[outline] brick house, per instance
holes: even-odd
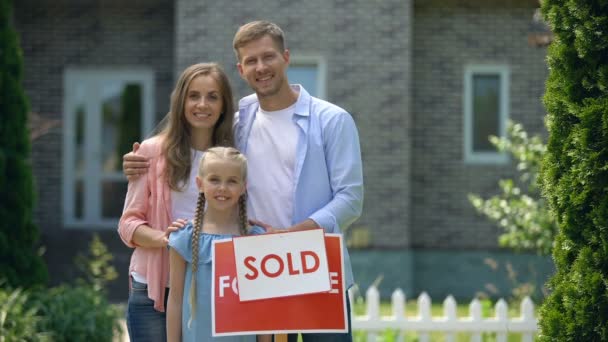
[[[120,170],[120,157],[128,142],[148,136],[167,111],[174,79],[187,65],[201,61],[220,61],[226,68],[238,98],[251,92],[238,75],[231,43],[237,27],[245,22],[262,18],[276,22],[285,30],[292,57],[289,80],[303,84],[310,92],[348,109],[357,123],[361,139],[366,187],[364,213],[348,232],[356,279],[364,288],[381,275],[383,295],[399,285],[410,297],[424,290],[440,299],[449,293],[469,298],[492,282],[506,294],[508,278],[484,264],[486,258],[512,263],[524,275],[531,264],[541,280],[551,269],[550,259],[516,254],[497,248],[498,229],[475,213],[467,199],[467,193],[494,194],[498,178],[514,175],[514,165],[504,156],[493,151],[486,141],[487,134],[503,134],[507,118],[519,121],[532,133],[543,132],[544,111],[541,102],[547,70],[544,60],[547,50],[529,42],[534,29],[532,17],[539,3],[535,0],[489,1],[473,0],[289,1],[229,1],[163,0],[129,1],[23,0],[15,3],[14,20],[21,38],[25,67],[25,87],[33,112],[43,121],[57,123],[33,141],[33,162],[38,194],[36,221],[41,230],[53,281],[61,281],[74,276],[73,257],[87,246],[93,232],[99,233],[113,253],[120,276],[111,289],[114,300],[126,300],[127,268],[131,251],[123,245],[115,231],[127,184]],[[136,110],[124,111],[126,89],[134,91]]]

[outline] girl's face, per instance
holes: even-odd
[[[201,75],[194,78],[191,82],[186,93],[186,98],[184,104],[184,111],[186,120],[194,130],[199,129],[212,130],[220,117],[223,109],[223,102],[220,88],[216,80],[210,75]]]
[[[202,176],[197,176],[196,180],[200,191],[204,193],[209,209],[220,210],[230,210],[235,208],[241,195],[245,193],[246,187],[245,181],[242,172],[242,168],[239,162],[232,160],[226,160],[215,157],[207,156],[204,162]]]

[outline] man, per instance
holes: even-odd
[[[322,228],[329,233],[340,233],[361,215],[363,196],[362,167],[358,134],[353,119],[344,109],[309,95],[303,87],[289,84],[286,73],[290,59],[290,52],[285,46],[284,32],[275,24],[265,21],[255,21],[244,25],[237,31],[233,43],[238,62],[237,67],[240,75],[256,93],[240,100],[234,130],[236,145],[248,158],[248,213],[253,222],[271,231],[300,230],[316,228]],[[349,316],[349,332],[345,334],[303,334],[303,341],[352,341]],[[131,166],[138,166],[140,161],[133,152],[124,156],[124,169],[127,176],[137,175],[141,171]],[[345,248],[345,264],[344,275],[347,288],[353,285],[352,270],[348,253]],[[289,335],[289,341],[297,341],[297,335]]]

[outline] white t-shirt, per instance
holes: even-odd
[[[183,183],[179,186],[184,190],[180,191],[171,190],[172,216],[171,214],[172,221],[179,219],[193,220],[199,193],[199,191],[195,180],[198,173],[199,165],[204,152],[193,149],[191,149],[192,159],[192,164],[188,183],[182,188]],[[146,278],[142,275],[136,272],[132,272],[133,279],[138,282],[147,284]]]
[[[249,198],[248,203],[248,217],[258,220],[277,228],[286,228],[292,225],[294,189],[294,176],[296,151],[298,139],[298,126],[292,121],[295,109],[295,104],[283,110],[268,112],[264,111],[260,108],[256,114],[247,143],[248,177],[247,189]]]

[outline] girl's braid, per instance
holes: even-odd
[[[246,193],[245,193],[240,196],[239,201],[239,205],[238,212],[239,210],[240,228],[240,234],[242,235],[246,235],[247,233],[247,197]]]
[[[190,293],[191,316],[188,323],[188,327],[190,327],[191,323],[195,316],[196,310],[196,273],[198,268],[199,246],[200,237],[204,215],[205,201],[206,201],[204,193],[200,192],[198,197],[194,221],[194,228],[192,236],[192,273]]]

